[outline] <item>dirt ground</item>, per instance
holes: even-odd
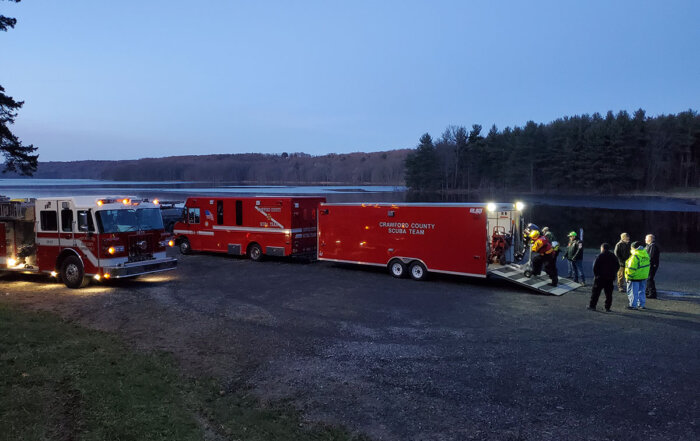
[[[74,291],[37,277],[11,275],[0,279],[0,301],[53,312],[80,324],[118,334],[139,349],[171,351],[187,375],[221,377],[230,388],[250,387],[262,400],[288,400],[297,406],[308,420],[336,423],[379,440],[466,440],[470,439],[519,440],[687,440],[700,438],[698,397],[700,389],[700,298],[661,293],[659,300],[649,300],[647,311],[626,311],[626,298],[615,291],[612,313],[586,311],[590,288],[585,287],[561,297],[541,296],[498,281],[438,276],[427,282],[394,279],[384,271],[360,267],[278,260],[259,263],[220,255],[197,254],[181,257],[177,271],[109,285],[96,285]],[[696,265],[669,267],[669,274],[684,274]],[[659,289],[664,290],[663,269],[659,272]]]

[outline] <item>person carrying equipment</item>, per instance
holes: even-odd
[[[545,272],[551,279],[550,286],[557,286],[558,282],[558,277],[554,255],[555,251],[547,239],[543,236],[541,236],[539,230],[533,230],[529,236],[533,242],[531,248],[531,252],[533,253],[532,262],[532,274],[536,276],[540,275],[543,268]]]

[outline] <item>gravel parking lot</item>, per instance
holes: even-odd
[[[221,377],[232,388],[251,388],[262,400],[291,401],[310,420],[339,424],[381,440],[464,440],[468,439],[557,440],[687,440],[700,438],[698,400],[700,388],[700,304],[695,297],[662,296],[648,302],[648,311],[625,311],[626,298],[616,292],[612,313],[587,311],[588,287],[559,297],[538,295],[497,281],[442,276],[427,282],[393,279],[384,271],[359,267],[277,260],[260,263],[220,255],[198,254],[180,257],[178,271],[74,291],[32,276],[4,276],[0,286],[1,301],[55,312],[82,325],[117,333],[139,349],[172,351],[187,375]]]

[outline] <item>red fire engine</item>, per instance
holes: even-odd
[[[326,200],[322,197],[268,197],[192,197],[187,199],[185,206],[183,220],[175,224],[174,233],[181,252],[187,255],[191,250],[200,251],[221,252],[236,255],[246,255],[254,261],[259,261],[264,255],[281,256],[316,255],[317,208],[320,203]]]
[[[164,230],[160,212],[156,201],[152,202],[130,198],[79,196],[18,200],[0,199],[0,270],[28,273],[48,273],[61,279],[69,288],[85,287],[91,279],[135,277],[144,274],[175,269],[178,260],[166,256],[169,235]]]
[[[400,278],[409,275],[414,279],[421,280],[430,272],[486,277],[491,265],[499,267],[516,260],[522,253],[522,244],[520,240],[520,211],[523,207],[519,204],[413,203],[325,203],[320,205],[318,244],[318,260],[353,263],[386,267],[394,277]],[[498,249],[493,247],[494,242],[498,244]]]

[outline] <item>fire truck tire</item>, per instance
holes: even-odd
[[[419,281],[425,280],[427,277],[427,270],[421,262],[417,261],[413,261],[409,266],[409,273],[412,279]]]
[[[257,262],[261,261],[263,258],[263,253],[262,249],[260,245],[256,243],[251,243],[248,247],[247,253],[250,260]]]
[[[396,278],[404,278],[407,272],[407,268],[405,264],[399,259],[393,259],[389,264],[389,270],[392,276]]]
[[[75,289],[82,288],[88,285],[89,281],[89,278],[85,277],[83,264],[77,256],[68,256],[63,261],[61,268],[61,278],[63,282],[68,288]]]
[[[186,255],[191,253],[192,251],[191,246],[187,238],[182,238],[179,243],[178,247],[181,254]]]

